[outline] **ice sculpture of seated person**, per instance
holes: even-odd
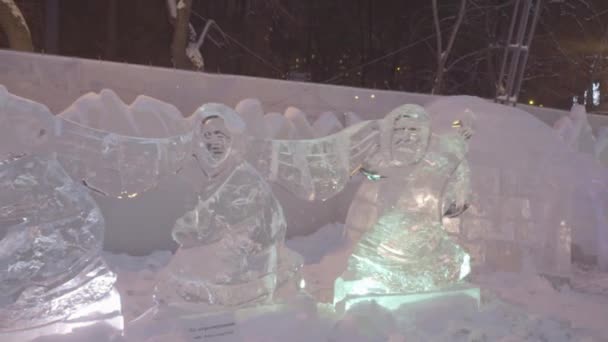
[[[0,341],[9,342],[82,340],[94,329],[97,337],[101,335],[108,341],[122,333],[123,325],[120,298],[113,285],[117,276],[109,270],[100,257],[104,232],[104,221],[100,211],[84,186],[73,181],[53,157],[30,156],[10,157],[0,163]]]
[[[443,215],[456,216],[466,210],[466,198],[470,190],[468,166],[464,160],[471,129],[461,121],[453,122],[457,128],[450,134],[431,134],[428,148],[418,162],[405,167],[396,164],[381,151],[365,161],[375,175],[372,182],[363,182],[349,210],[346,222],[346,231],[357,239],[344,272],[334,283],[334,304],[343,309],[361,300],[373,300],[390,309],[395,309],[405,303],[432,298],[444,291],[454,290],[468,298],[473,297],[473,303],[478,303],[478,289],[458,286],[459,282],[470,272],[469,256],[448,233],[442,225]],[[409,116],[428,117],[423,108],[409,107],[413,112]]]
[[[188,212],[175,223],[172,234],[179,247],[163,274],[156,288],[155,299],[159,305],[158,310],[167,309],[172,312],[197,313],[228,311],[272,302],[278,288],[287,287],[295,291],[299,280],[297,275],[302,263],[300,256],[286,249],[284,242],[286,226],[281,206],[274,196],[269,185],[253,166],[242,158],[246,146],[243,138],[244,124],[233,110],[223,105],[208,104],[203,106],[193,115],[193,119],[200,123],[195,139],[194,155],[198,172],[189,177],[198,190],[198,202],[195,208]]]

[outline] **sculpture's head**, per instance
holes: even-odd
[[[194,148],[193,155],[204,174],[209,178],[214,178],[225,170],[234,166],[233,161],[239,159],[242,154],[242,135],[245,129],[245,124],[239,115],[232,109],[222,104],[209,103],[202,106],[196,111],[191,120],[195,120],[196,131],[194,139]]]

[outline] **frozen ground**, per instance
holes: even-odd
[[[245,320],[240,327],[240,336],[216,341],[271,341],[278,340],[303,341],[487,341],[608,341],[608,274],[589,269],[585,270],[577,267],[569,284],[553,282],[537,275],[519,275],[503,273],[476,275],[470,280],[482,289],[482,305],[478,311],[464,310],[461,306],[448,302],[401,309],[395,312],[388,312],[376,306],[366,305],[355,307],[344,317],[338,317],[332,313],[328,304],[318,304],[316,310],[310,307],[310,303],[296,302],[288,311],[269,313]],[[318,230],[315,234],[290,240],[288,245],[304,255],[307,264],[304,271],[310,293],[322,301],[327,301],[334,274],[339,272],[341,251],[348,250],[349,242],[343,237],[341,224],[330,224]],[[117,285],[123,299],[125,319],[128,321],[140,314],[151,305],[151,294],[156,274],[170,256],[170,252],[157,252],[147,257],[136,257],[106,253],[105,257],[112,268],[118,272],[119,278]]]

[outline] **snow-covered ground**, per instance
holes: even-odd
[[[240,335],[228,340],[241,341],[434,341],[608,341],[608,273],[575,267],[570,283],[552,282],[542,276],[502,273],[474,275],[470,281],[482,289],[482,302],[479,310],[468,310],[449,301],[402,308],[394,312],[389,312],[378,306],[364,304],[352,308],[343,318],[333,313],[327,303],[335,274],[340,272],[340,252],[348,248],[349,243],[342,231],[342,224],[329,224],[308,236],[295,238],[288,242],[288,246],[302,254],[306,262],[304,270],[308,291],[319,303],[315,309],[296,301],[289,310],[258,315],[243,321],[239,324]],[[153,305],[151,297],[156,273],[170,257],[171,252],[163,251],[154,253],[146,257],[136,257],[106,253],[105,257],[109,264],[118,274],[117,286],[122,296],[125,319],[127,323]]]

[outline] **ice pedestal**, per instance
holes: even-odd
[[[3,235],[0,244],[0,335],[3,341],[26,341],[51,334],[68,335],[76,328],[110,320],[109,334],[121,334],[122,324],[120,298],[113,288],[116,277],[100,258],[104,229],[104,221],[99,210],[85,188],[73,182],[55,159],[32,156],[7,159],[0,163],[0,226]]]
[[[478,310],[481,304],[481,293],[479,288],[475,286],[467,284],[459,284],[455,286],[443,288],[437,291],[431,291],[408,294],[373,294],[373,288],[364,288],[365,284],[358,282],[352,282],[339,278],[335,283],[336,298],[343,298],[336,305],[336,311],[340,313],[347,312],[353,305],[366,302],[374,302],[388,310],[395,311],[407,306],[416,305],[420,306],[438,301],[446,301],[453,302],[463,309]],[[356,294],[360,292],[366,292],[363,294]]]

